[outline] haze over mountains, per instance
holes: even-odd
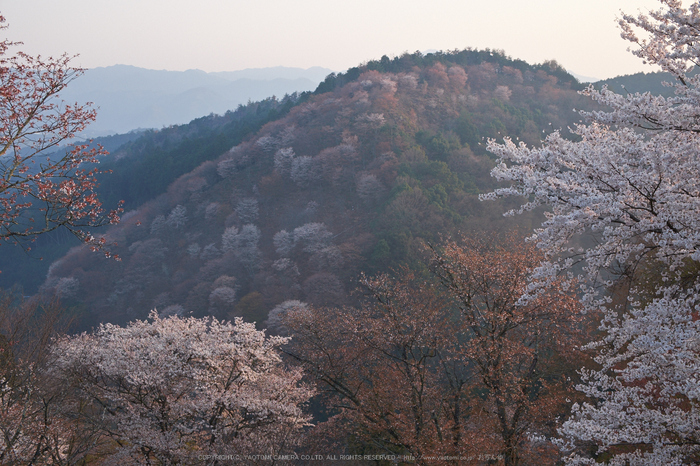
[[[124,65],[88,69],[85,74],[76,79],[62,94],[62,98],[68,102],[93,102],[98,111],[97,119],[84,134],[88,138],[128,132],[139,128],[160,128],[171,125],[187,123],[195,118],[213,113],[222,114],[250,101],[258,101],[274,95],[279,98],[297,92],[312,91],[332,70],[319,67],[306,69],[286,67],[247,69],[238,71],[209,73],[199,70],[175,71],[153,70]]]

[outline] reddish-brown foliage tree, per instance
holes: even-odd
[[[304,308],[287,313],[286,324],[293,336],[292,355],[302,362],[326,390],[330,406],[340,412],[330,422],[348,427],[353,437],[368,449],[415,455],[419,464],[432,464],[440,457],[454,459],[455,464],[477,464],[499,457],[506,465],[555,463],[558,454],[550,443],[533,441],[533,437],[554,435],[556,414],[564,411],[568,373],[574,372],[567,362],[575,354],[571,349],[579,337],[580,319],[576,298],[566,289],[570,283],[558,282],[534,291],[527,285],[530,272],[542,259],[533,247],[525,246],[515,236],[498,244],[472,239],[448,242],[439,250],[431,250],[431,277],[426,279],[404,269],[397,280],[384,275],[362,281],[369,293],[360,309],[324,309]]]
[[[434,255],[432,269],[450,296],[458,303],[460,310],[460,324],[469,338],[461,350],[474,366],[474,378],[482,399],[488,425],[498,434],[497,453],[503,457],[506,465],[544,463],[543,451],[531,441],[532,434],[553,434],[554,417],[563,410],[566,397],[566,373],[574,370],[566,362],[579,355],[573,350],[582,341],[580,303],[570,290],[572,283],[561,280],[547,286],[532,286],[530,274],[543,258],[533,245],[522,246],[522,241],[513,236],[499,244],[488,244],[483,241],[469,240],[466,247],[450,240],[442,251]]]
[[[0,293],[0,464],[9,466],[32,465],[59,465],[76,464],[90,450],[99,446],[95,430],[80,420],[85,408],[71,395],[71,389],[47,371],[50,346],[53,340],[67,329],[69,320],[56,301],[41,303],[35,300],[25,301],[9,293]]]
[[[82,130],[95,119],[96,112],[88,106],[65,103],[59,99],[59,93],[71,82],[82,73],[81,69],[70,66],[71,57],[64,55],[56,59],[30,56],[20,51],[11,52],[19,43],[3,40],[0,44],[0,238],[18,243],[33,239],[38,235],[63,227],[96,249],[102,249],[106,240],[97,238],[84,229],[119,221],[120,208],[105,213],[95,192],[97,168],[86,170],[80,166],[97,163],[97,157],[107,153],[100,147],[91,149],[88,144],[76,144],[72,143]],[[6,28],[5,19],[0,15],[0,30]]]

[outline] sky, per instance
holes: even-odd
[[[23,42],[22,50],[33,55],[56,56],[66,53],[79,55],[73,64],[87,68],[124,64],[153,69],[175,70],[200,69],[208,72],[279,66],[308,68],[318,66],[340,71],[386,55],[393,57],[405,52],[475,48],[501,49],[509,56],[533,63],[554,59],[568,70],[583,76],[601,79],[643,71],[656,71],[627,51],[629,44],[621,39],[616,21],[622,11],[634,14],[660,8],[657,0],[412,0],[0,0],[0,11],[10,27],[4,31],[7,38]]]

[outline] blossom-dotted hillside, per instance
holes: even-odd
[[[69,278],[73,286],[70,301],[86,311],[81,317],[86,328],[102,321],[123,322],[146,316],[150,309],[157,308],[162,315],[212,315],[226,320],[238,316],[262,325],[271,309],[290,299],[318,305],[348,304],[360,272],[376,272],[412,261],[420,240],[438,241],[441,235],[460,230],[500,228],[500,209],[481,206],[476,195],[494,187],[488,175],[493,162],[485,150],[485,138],[511,133],[532,144],[554,128],[567,127],[579,118],[570,107],[584,107],[584,99],[575,92],[576,82],[554,63],[534,67],[493,52],[466,51],[448,54],[408,55],[386,62],[378,62],[326,80],[317,93],[293,107],[285,117],[267,124],[254,136],[175,181],[164,195],[125,215],[123,224],[108,231],[107,238],[123,261],[108,264],[78,248],[53,264],[42,290],[52,293]]]
[[[639,48],[633,53],[675,77],[673,97],[655,96],[648,92],[619,95],[607,89],[589,89],[586,94],[608,107],[609,111],[588,113],[590,124],[577,126],[578,142],[567,141],[556,132],[548,136],[539,150],[507,139],[503,145],[492,142],[488,148],[500,157],[493,175],[512,184],[487,196],[524,196],[527,200],[519,212],[541,205],[551,206],[552,212],[532,238],[548,256],[536,275],[543,280],[582,269],[582,299],[588,310],[601,310],[606,314],[600,325],[602,336],[587,347],[597,350],[597,369],[582,369],[579,390],[588,397],[587,402],[574,405],[572,415],[560,428],[571,454],[567,464],[663,465],[697,464],[700,460],[700,320],[700,128],[700,75],[694,72],[700,53],[700,3],[685,9],[680,1],[662,0],[663,8],[648,15],[624,16],[620,22],[624,37]],[[588,248],[573,247],[575,239],[584,233],[596,239]]]

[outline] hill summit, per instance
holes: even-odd
[[[271,122],[241,142],[174,181],[163,195],[124,215],[122,223],[105,233],[122,262],[106,261],[80,246],[52,265],[43,288],[84,310],[84,325],[107,321],[121,323],[146,316],[153,307],[166,314],[244,318],[262,324],[272,309],[292,299],[320,305],[349,304],[360,272],[373,273],[413,262],[423,241],[437,241],[449,234],[472,229],[498,230],[506,227],[501,204],[479,202],[478,194],[494,187],[489,172],[494,162],[484,148],[485,138],[501,138],[506,134],[536,145],[545,133],[574,124],[580,116],[570,110],[594,105],[575,92],[582,86],[553,61],[533,66],[497,52],[468,50],[450,53],[409,54],[393,59],[386,57],[326,78],[313,94],[303,94],[283,117]]]

